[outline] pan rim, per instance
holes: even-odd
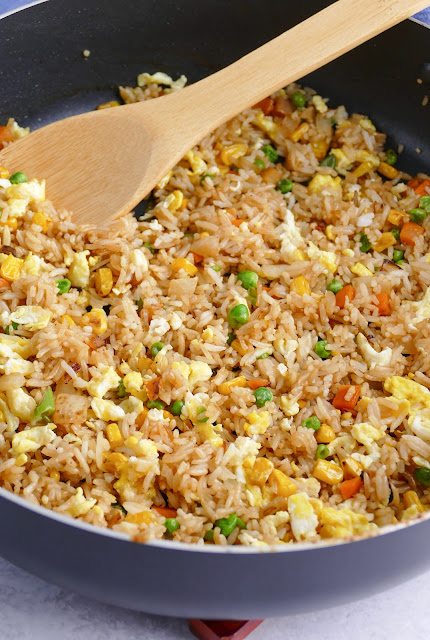
[[[265,547],[202,545],[169,540],[151,539],[143,547],[150,547],[162,550],[170,550],[207,553],[235,554],[262,555],[284,553],[290,553],[324,549],[363,542],[397,532],[418,524],[430,519],[430,512],[426,512],[413,520],[383,526],[372,534],[364,536],[357,535],[346,539],[332,540],[334,539],[321,540],[317,542],[297,542],[286,545],[269,545]],[[21,496],[15,495],[7,490],[0,487],[0,498],[4,498],[20,507],[61,524],[96,535],[101,535],[127,543],[137,544],[127,534],[114,531],[108,528],[103,528],[93,524],[69,518],[69,517],[51,510],[41,505],[34,505]]]
[[[162,550],[195,552],[212,554],[249,555],[262,555],[278,553],[290,553],[317,550],[364,542],[372,538],[377,538],[400,531],[430,519],[430,511],[413,520],[384,526],[377,530],[374,534],[366,536],[355,536],[347,539],[337,540],[324,540],[316,542],[299,542],[289,545],[271,545],[266,548],[262,547],[203,545],[156,539],[149,541],[143,546]],[[78,529],[94,535],[101,535],[127,543],[134,543],[127,534],[118,532],[92,524],[70,518],[40,505],[34,505],[21,496],[17,496],[5,489],[0,487],[0,497],[50,520],[54,520],[60,524]],[[35,0],[24,5],[4,13],[0,13],[0,21],[17,13],[41,4],[48,2],[48,0]],[[430,29],[430,25],[413,16],[407,19],[422,27]]]

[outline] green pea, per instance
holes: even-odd
[[[321,426],[321,422],[320,421],[316,416],[313,416],[303,421],[302,426],[312,429],[315,431],[319,430]]]
[[[255,390],[254,390],[253,394],[255,398],[255,404],[259,407],[263,407],[268,402],[273,401],[273,394],[271,390],[265,387],[261,387]]]
[[[291,192],[293,188],[294,184],[290,179],[282,179],[277,183],[276,190],[277,190],[284,194]]]
[[[366,234],[364,233],[360,233],[360,239],[361,243],[360,246],[360,250],[365,253],[366,253],[370,250],[371,246],[371,244]]]
[[[269,160],[270,161],[274,163],[278,160],[278,154],[274,147],[271,145],[265,145],[262,150],[264,154]]]
[[[204,540],[208,541],[209,542],[213,542],[214,538],[214,531],[213,529],[209,529],[204,535]]]
[[[231,327],[234,329],[239,327],[249,321],[249,316],[250,316],[248,307],[244,304],[239,304],[229,310],[228,315],[228,321]]]
[[[138,312],[140,312],[143,308],[143,301],[140,297],[139,299],[135,301],[135,303],[137,307]]]
[[[117,395],[120,397],[125,397],[127,394],[123,379],[121,379],[118,385],[117,390]]]
[[[410,209],[409,214],[413,222],[419,224],[423,222],[427,215],[427,212],[423,209],[419,208],[415,208],[411,210]]]
[[[292,98],[293,103],[297,109],[300,109],[306,106],[306,97],[304,93],[300,91],[297,91],[293,93]]]
[[[246,527],[245,523],[234,513],[226,518],[222,518],[215,521],[215,526],[219,527],[222,534],[227,537],[231,534],[234,529],[238,526],[242,529],[245,529]]]
[[[172,534],[179,529],[179,524],[176,518],[168,518],[167,520],[166,518],[164,525],[167,530],[170,534]]]
[[[318,342],[316,343],[314,351],[321,359],[326,359],[330,357],[331,355],[331,351],[326,349],[327,343],[327,341],[323,340],[318,340]]]
[[[57,287],[60,295],[67,293],[70,289],[71,287],[71,283],[69,279],[65,278],[66,279],[61,279],[56,281]]]
[[[256,158],[254,162],[255,166],[261,170],[262,170],[265,168],[265,164],[263,160],[259,158]]]
[[[165,407],[165,403],[160,400],[155,400],[151,401],[147,401],[147,403],[146,404],[148,409],[156,409],[163,410]]]
[[[184,401],[179,400],[175,400],[172,404],[170,408],[170,412],[174,415],[176,416],[180,416],[183,408],[185,405]]]
[[[164,343],[160,342],[156,342],[151,346],[150,351],[151,356],[154,357],[165,347]]]
[[[238,274],[237,278],[241,283],[243,287],[247,290],[251,287],[256,287],[258,282],[258,276],[256,272],[250,271],[244,271]]]
[[[340,291],[343,287],[343,284],[339,281],[334,279],[334,280],[327,285],[326,289],[334,293],[335,294]]]
[[[422,196],[419,202],[419,208],[424,209],[428,215],[430,212],[430,196]]]
[[[266,352],[262,354],[255,359],[258,360],[265,359],[271,356],[270,355],[270,354]]]
[[[393,261],[397,263],[398,262],[401,260],[403,260],[404,255],[404,251],[395,249],[394,251],[393,249]]]
[[[143,247],[147,248],[153,255],[154,253],[155,255],[156,251],[151,245],[149,242],[145,242],[143,245]]]
[[[221,266],[214,264],[215,265],[211,265],[211,268],[216,272],[220,272],[222,268]]]
[[[326,166],[332,168],[330,169],[335,169],[336,167],[336,158],[333,154],[329,154],[320,162],[320,166]]]
[[[400,229],[396,228],[395,228],[391,230],[391,232],[397,241],[401,240],[400,239]]]
[[[13,330],[16,331],[18,329],[19,325],[19,324],[13,321],[12,320],[12,324],[11,322]]]
[[[25,173],[21,172],[17,172],[12,175],[9,179],[12,184],[16,184],[27,183],[28,179]]]
[[[33,416],[36,422],[40,420],[48,420],[48,418],[52,416],[55,410],[55,400],[53,392],[50,386],[46,390],[42,400],[36,407],[34,410]]]
[[[393,149],[388,149],[386,152],[386,157],[385,161],[387,164],[394,165],[396,164],[398,157],[396,151]]]
[[[423,467],[419,468],[416,468],[414,472],[414,476],[417,481],[418,482],[423,485],[427,487],[430,486],[430,469]]]
[[[319,459],[323,459],[327,458],[330,454],[329,448],[324,444],[319,444],[317,448],[316,454],[316,458]]]

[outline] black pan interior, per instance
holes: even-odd
[[[56,0],[52,0],[19,12],[0,22],[1,93],[0,104],[0,124],[13,115],[21,125],[35,128],[54,120],[92,109],[101,103],[116,97],[118,84],[134,84],[138,72],[162,70],[175,76],[184,73],[191,83],[215,71],[331,3],[319,0],[301,0],[293,3],[287,0],[208,0],[198,4],[193,0]],[[332,104],[345,104],[348,110],[369,114],[381,130],[389,133],[389,145],[405,144],[400,166],[412,172],[429,170],[430,147],[427,143],[430,131],[429,107],[422,106],[422,101],[429,88],[425,81],[418,85],[417,78],[426,76],[429,35],[424,27],[407,21],[307,77],[303,82],[331,98]],[[82,55],[84,48],[92,52],[88,59]],[[288,60],[279,59],[280,68],[288,64]]]

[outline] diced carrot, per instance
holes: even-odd
[[[407,245],[414,246],[416,241],[418,237],[424,234],[424,228],[421,226],[413,222],[406,222],[402,227],[400,233],[400,239],[403,244]]]
[[[266,387],[270,384],[268,380],[258,379],[251,379],[247,381],[247,382],[250,389],[255,390],[261,387]]]
[[[426,179],[425,179],[414,189],[416,194],[421,196],[425,195],[429,195],[428,194],[427,188],[430,187],[430,180]]]
[[[416,187],[419,186],[420,182],[417,178],[412,178],[412,179],[408,181],[407,186],[415,190]]]
[[[5,143],[9,143],[13,141],[13,136],[10,130],[7,126],[0,126],[0,146],[2,146],[4,142]]]
[[[294,109],[292,103],[287,97],[283,96],[278,96],[275,100],[275,104],[271,115],[280,117],[284,117],[287,115],[292,113]]]
[[[355,288],[349,284],[344,286],[341,290],[337,292],[335,296],[336,298],[336,303],[339,308],[344,309],[346,302],[347,297],[350,302],[355,298]]]
[[[360,490],[362,483],[361,477],[355,477],[344,481],[340,485],[340,489],[343,500],[346,500],[350,498]]]
[[[232,224],[237,227],[239,228],[242,223],[246,221],[243,219],[234,219],[236,220],[232,220]]]
[[[201,255],[194,252],[190,252],[193,254],[194,260],[194,264],[198,264],[202,262],[204,260],[204,256]]]
[[[7,280],[5,279],[0,277],[0,288],[4,288],[9,287],[11,283]]]
[[[154,400],[158,397],[161,385],[162,380],[161,377],[155,377],[157,378],[152,379],[145,383],[146,390],[148,397],[150,401]]]
[[[378,304],[377,304],[379,311],[379,315],[382,316],[389,316],[391,313],[391,306],[389,297],[387,293],[383,292],[376,296],[378,300]]]
[[[160,515],[166,518],[176,518],[177,513],[175,509],[167,507],[157,507],[153,506],[152,509],[156,511]]]
[[[268,97],[256,104],[254,108],[260,108],[266,116],[271,114],[274,106],[274,101],[272,98]]]
[[[336,409],[348,411],[354,409],[360,395],[361,389],[360,385],[341,385],[338,390],[332,402],[333,405]],[[348,396],[348,399],[345,397]]]

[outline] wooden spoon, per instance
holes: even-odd
[[[224,69],[184,89],[153,100],[79,115],[51,124],[8,146],[0,154],[0,163],[13,171],[23,171],[30,177],[47,178],[48,196],[56,205],[73,211],[74,222],[103,225],[132,210],[186,153],[207,134],[244,109],[249,107],[275,91],[315,70],[427,6],[430,0],[340,0]]]

